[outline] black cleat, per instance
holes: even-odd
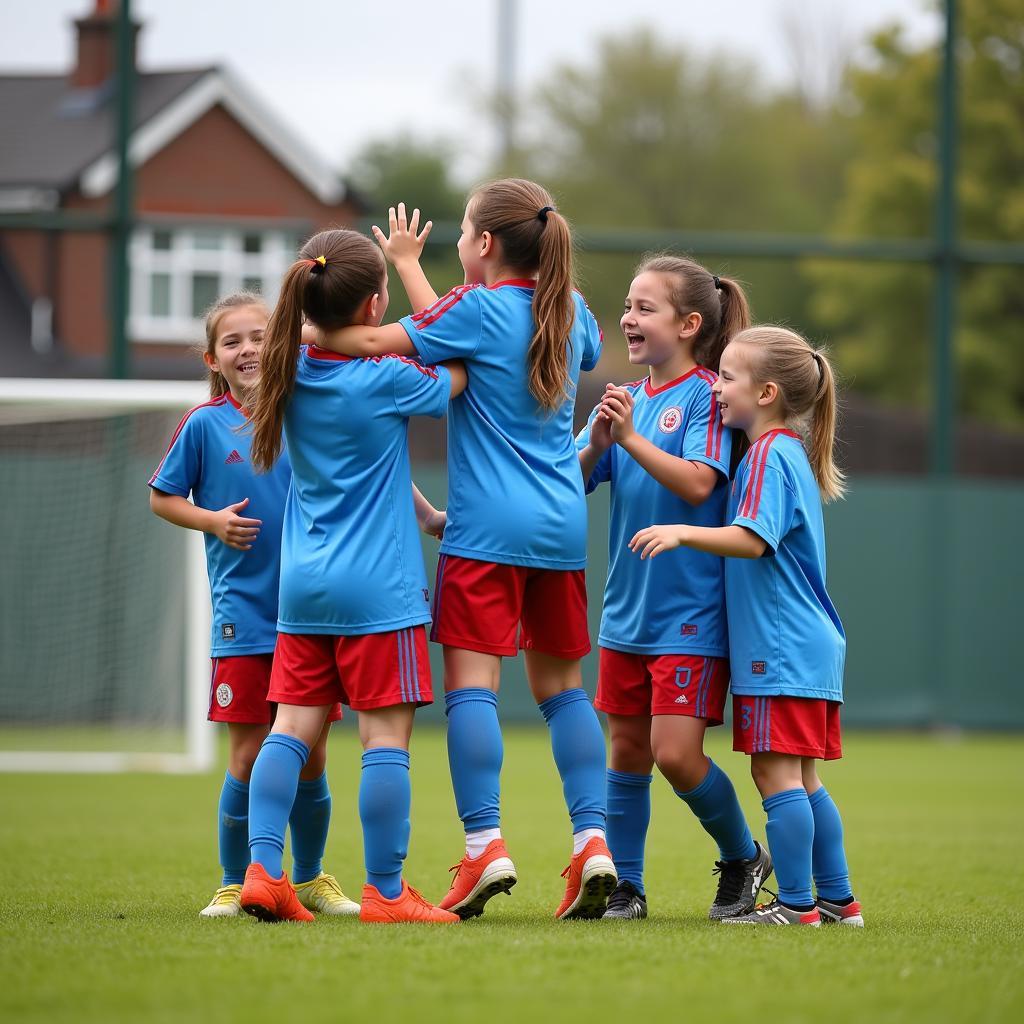
[[[624,880],[618,882],[617,886],[608,899],[607,906],[602,919],[620,919],[625,920],[646,919],[648,914],[646,897],[638,891],[631,882]]]
[[[717,894],[709,911],[709,919],[718,920],[749,914],[754,910],[759,890],[773,872],[771,856],[767,849],[755,841],[757,856],[748,860],[718,861],[713,873],[719,874]]]

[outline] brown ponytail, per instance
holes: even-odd
[[[668,253],[645,256],[634,272],[634,276],[649,272],[664,274],[669,281],[669,299],[680,318],[697,311],[701,317],[701,326],[694,340],[693,354],[695,362],[717,372],[722,351],[735,334],[750,326],[751,319],[748,301],[740,283],[730,278],[716,276],[692,259]]]
[[[528,351],[529,388],[536,401],[546,410],[556,410],[569,396],[568,342],[575,315],[574,289],[574,257],[571,231],[567,220],[555,209],[551,195],[538,184],[522,179],[504,179],[479,187],[470,198],[466,211],[478,235],[486,230],[501,241],[503,261],[511,269],[538,276],[532,306],[535,329]]]
[[[382,287],[385,269],[384,258],[378,247],[365,236],[355,231],[337,229],[317,233],[300,249],[299,258],[286,273],[276,305],[270,317],[260,355],[260,376],[250,403],[253,438],[251,449],[253,463],[259,471],[268,471],[281,453],[284,412],[294,387],[302,326],[305,320],[326,331],[350,324],[362,304]]]
[[[740,332],[733,340],[751,350],[751,374],[758,383],[773,382],[777,384],[787,416],[806,438],[808,458],[823,500],[829,502],[842,497],[845,490],[845,476],[834,460],[837,414],[837,389],[834,371],[824,351],[815,349],[802,337],[791,330],[774,326],[756,326]]]
[[[217,334],[222,317],[231,310],[243,307],[253,306],[268,312],[264,299],[257,293],[250,291],[239,291],[220,298],[207,311],[205,317],[205,346],[197,350],[213,357],[215,353]],[[222,374],[208,366],[208,381],[211,399],[225,395],[229,390],[227,382]]]

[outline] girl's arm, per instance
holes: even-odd
[[[717,471],[707,464],[680,458],[664,451],[636,432],[633,423],[634,398],[628,390],[609,386],[602,400],[602,409],[610,420],[612,438],[660,484],[693,506],[700,505],[711,495],[718,481]]]
[[[249,497],[215,512],[196,506],[180,495],[170,494],[151,487],[150,492],[150,506],[153,513],[174,525],[214,535],[228,546],[243,551],[250,550],[260,531],[262,520],[242,517],[238,514],[249,504]]]
[[[399,322],[382,326],[354,325],[322,333],[318,343],[323,348],[357,358],[379,356],[389,354],[416,356],[416,350],[403,327]]]
[[[419,263],[424,245],[432,227],[432,221],[426,222],[421,233],[417,234],[420,215],[419,209],[414,209],[411,220],[407,222],[405,203],[399,203],[397,208],[389,207],[389,235],[385,237],[383,231],[374,224],[372,230],[388,261],[392,263],[399,275],[414,311],[419,312],[436,302],[438,297]]]
[[[752,531],[737,525],[715,528],[680,525],[654,525],[636,533],[628,545],[634,553],[640,553],[642,559],[655,556],[662,552],[685,546],[719,556],[755,559],[763,555],[768,545],[764,540]]]
[[[446,512],[435,508],[413,483],[413,495],[415,512],[418,524],[423,532],[433,536],[440,540],[443,536],[446,524]]]
[[[450,398],[454,398],[461,394],[467,386],[468,382],[468,373],[462,360],[449,360],[440,364],[448,370],[451,379]]]

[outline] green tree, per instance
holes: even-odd
[[[847,122],[856,138],[856,154],[846,170],[846,193],[832,228],[840,236],[926,237],[934,232],[940,45],[913,49],[895,28],[878,34],[872,41],[873,61],[849,72]],[[1024,7],[1019,0],[960,0],[962,38],[958,50],[960,132],[957,190],[961,235],[974,240],[1024,241]],[[923,404],[929,397],[932,273],[918,265],[850,265],[811,266],[806,272],[816,294],[812,309],[831,337],[842,366],[856,387],[897,401]],[[1024,307],[1024,270],[1018,266],[968,267],[961,278],[957,340],[960,409],[981,418],[1007,423],[1024,422],[1024,359],[1021,354],[1020,325]]]

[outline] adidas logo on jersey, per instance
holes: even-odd
[[[233,464],[244,463],[244,459],[237,450],[232,450],[225,460],[225,464]]]
[[[684,705],[689,704],[686,694],[682,694],[675,699],[674,703]]]

